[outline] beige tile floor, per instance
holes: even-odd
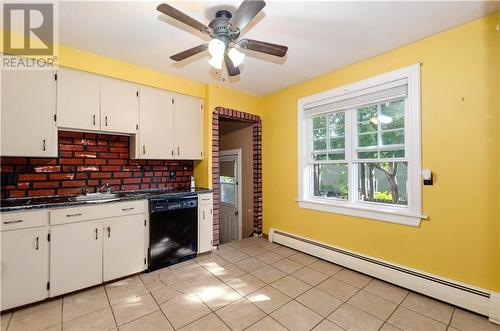
[[[483,317],[339,266],[261,239],[250,238],[220,246],[217,252],[201,256],[195,259],[150,273],[138,275],[103,286],[99,286],[1,315],[1,330],[15,331],[20,330],[122,330],[126,331],[169,330],[253,330],[257,331],[276,330],[420,330],[424,331],[441,330],[500,330],[500,326],[490,323]]]

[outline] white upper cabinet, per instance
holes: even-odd
[[[57,146],[57,129],[55,121],[56,107],[56,89],[55,72],[47,70],[3,70],[1,77],[1,146],[0,155],[5,156],[56,157],[58,153]]]
[[[203,106],[202,99],[176,93],[174,105],[175,109],[174,131],[175,135],[174,139],[175,143],[175,149],[174,153],[176,159],[187,159],[194,160],[203,158]]]
[[[151,159],[172,159],[174,156],[174,113],[173,94],[167,91],[148,87],[141,87],[140,91],[139,106],[139,126],[138,135],[136,138],[136,158]]]
[[[138,123],[138,88],[135,84],[124,81],[103,77],[101,79],[101,131],[121,133],[128,133],[132,134],[136,133],[136,126]]]
[[[62,68],[58,70],[57,89],[57,124],[59,128],[88,130],[100,130],[100,77],[96,75],[76,70]]]

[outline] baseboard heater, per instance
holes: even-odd
[[[381,260],[302,237],[272,228],[269,233],[269,241],[278,243],[311,255],[397,285],[440,300],[489,317],[492,322],[498,323],[500,319],[500,296],[496,293],[452,280]]]

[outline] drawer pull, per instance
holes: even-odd
[[[209,198],[202,198],[202,201],[208,201],[211,199]]]
[[[95,232],[95,240],[98,240],[98,230],[96,227]]]
[[[39,250],[39,237],[36,237],[35,249],[38,250]]]
[[[111,235],[111,228],[109,225],[107,228],[108,235],[108,239]]]
[[[18,219],[20,220],[16,220],[4,221],[3,224],[12,224],[24,222],[23,221],[22,219]]]
[[[79,213],[74,213],[76,214],[67,214],[66,217],[73,217],[80,216],[83,214]]]
[[[136,209],[134,208],[136,207],[131,207],[129,208],[122,208],[122,211],[128,211]]]

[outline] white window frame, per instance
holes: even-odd
[[[420,89],[420,64],[416,64],[393,71],[304,98],[298,100],[298,205],[302,208],[341,214],[357,217],[412,226],[419,226],[422,219],[427,219],[422,213],[421,153],[421,125],[420,114],[421,110]],[[408,205],[404,206],[365,202],[357,201],[357,177],[357,167],[349,166],[349,199],[345,200],[319,197],[313,195],[313,174],[309,159],[311,150],[309,138],[311,129],[310,125],[311,121],[305,110],[309,108],[328,104],[368,93],[380,86],[403,80],[407,80],[407,95],[405,105],[405,156],[404,161],[408,161],[408,181],[407,185]],[[355,116],[355,111],[346,111],[345,151],[346,155],[346,162],[352,161],[354,145],[356,137],[356,129],[348,127],[354,122],[348,119],[349,114]],[[371,162],[378,160],[368,159],[362,161]]]

